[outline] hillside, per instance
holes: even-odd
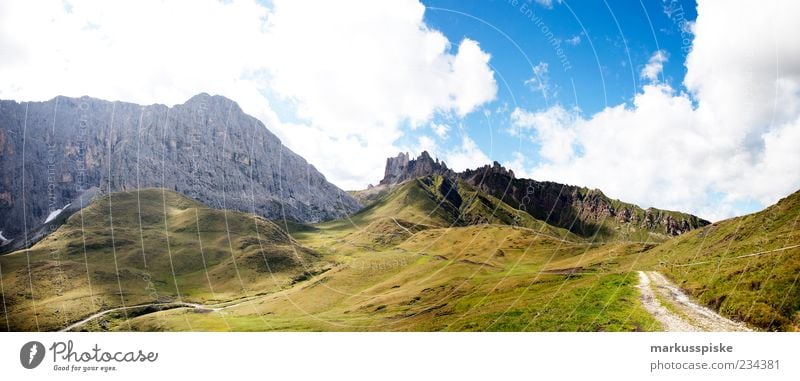
[[[62,327],[94,312],[109,308],[147,303],[187,302],[208,303],[245,298],[274,291],[291,284],[294,278],[320,265],[318,254],[299,244],[276,225],[260,217],[238,212],[212,209],[177,193],[161,189],[146,189],[139,191],[114,193],[99,198],[80,212],[73,215],[57,230],[29,249],[0,256],[0,268],[4,285],[3,300],[10,330],[50,330]]]
[[[800,330],[800,228],[800,192],[796,192],[760,212],[719,222],[688,233],[660,245],[646,253],[646,262],[676,281],[679,286],[704,304],[726,316],[766,330]]]

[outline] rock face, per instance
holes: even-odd
[[[399,153],[397,157],[387,159],[384,179],[380,181],[379,185],[394,185],[411,179],[434,174],[450,177],[455,174],[452,170],[448,169],[445,163],[431,157],[427,151],[423,151],[419,157],[415,159],[410,159],[408,153]]]
[[[516,179],[511,171],[505,169],[495,162],[493,166],[486,166],[473,170],[464,171],[458,175],[464,182],[502,200],[512,206],[528,213],[536,218],[556,226],[566,228],[581,236],[604,235],[613,235],[613,230],[622,227],[640,229],[668,236],[675,236],[696,228],[708,225],[710,222],[689,214],[650,208],[645,210],[635,205],[608,198],[600,190],[561,184],[552,182],[541,182],[529,179]]]
[[[608,198],[600,190],[548,182],[541,182],[529,179],[518,179],[512,171],[505,168],[497,162],[475,169],[456,173],[448,168],[444,162],[434,161],[426,151],[418,159],[412,159],[402,153],[396,157],[387,159],[385,175],[379,186],[396,184],[411,179],[432,175],[440,175],[448,179],[449,187],[457,188],[459,183],[470,186],[499,199],[511,206],[540,220],[555,226],[565,228],[580,236],[604,239],[611,237],[627,237],[624,239],[648,239],[650,233],[662,236],[674,236],[711,223],[690,214],[649,208],[645,210],[635,205]]]
[[[42,224],[50,213],[72,202],[88,189],[97,187],[103,192],[159,187],[175,190],[213,207],[252,212],[268,218],[287,218],[302,222],[314,222],[342,217],[360,209],[358,202],[345,192],[328,182],[313,166],[287,148],[258,120],[244,113],[235,102],[223,97],[200,94],[173,108],[162,105],[143,106],[121,102],[112,102],[86,97],[78,98],[58,97],[46,102],[28,102],[0,101],[0,230],[6,238],[18,237],[24,232]]]

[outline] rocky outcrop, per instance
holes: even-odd
[[[486,166],[473,170],[468,170],[459,174],[460,179],[466,183],[500,199],[512,206],[528,213],[536,218],[556,226],[565,228],[583,236],[605,235],[610,236],[614,234],[613,230],[622,227],[640,229],[668,236],[675,236],[696,228],[708,225],[710,222],[689,214],[652,208],[644,209],[632,204],[610,199],[599,190],[557,183],[515,178],[512,171],[507,170],[495,162],[493,166]]]
[[[0,230],[6,238],[18,237],[21,233],[41,225],[50,213],[72,202],[87,189],[98,187],[101,193],[151,187],[161,187],[177,191],[213,207],[252,212],[268,218],[287,218],[302,222],[315,222],[343,217],[361,208],[355,199],[332,184],[310,164],[289,149],[258,120],[244,113],[235,102],[223,97],[200,94],[183,104],[172,107],[161,105],[142,106],[123,102],[112,102],[86,97],[78,98],[58,97],[46,102],[28,102],[0,101]]]
[[[447,177],[452,177],[456,174],[447,167],[444,161],[439,162],[438,158],[434,160],[427,151],[423,151],[417,159],[410,159],[408,153],[399,153],[397,157],[387,159],[384,178],[380,181],[379,185],[393,185],[401,183],[408,180],[430,175],[441,175]]]

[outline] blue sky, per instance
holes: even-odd
[[[556,0],[338,0],[168,0],[162,1],[4,0],[0,10],[0,99],[48,100],[57,95],[94,97],[148,104],[180,104],[199,92],[223,95],[235,101],[342,189],[361,189],[382,179],[385,159],[402,151],[417,153],[425,149],[460,171],[497,161],[513,169],[518,176],[598,188],[611,197],[649,207],[686,211],[715,220],[759,210],[800,189],[800,25],[795,19],[800,12],[800,1],[706,0],[574,1]]]
[[[467,38],[476,40],[492,57],[490,64],[495,71],[499,89],[496,100],[483,106],[493,113],[488,117],[482,112],[474,112],[458,122],[488,156],[497,161],[506,162],[513,160],[512,152],[522,150],[532,163],[540,161],[534,143],[502,132],[509,127],[511,111],[516,107],[540,111],[558,103],[569,109],[577,107],[583,115],[591,115],[606,107],[630,102],[643,84],[639,74],[655,51],[664,49],[671,59],[665,63],[662,75],[666,81],[681,89],[686,70],[683,60],[688,49],[685,43],[691,34],[681,33],[679,19],[673,11],[672,19],[666,11],[682,9],[683,20],[692,22],[696,16],[694,1],[668,2],[657,1],[625,2],[581,1],[545,6],[534,1],[519,0],[469,1],[447,0],[426,0],[425,21],[429,26],[443,32],[452,43]],[[409,133],[404,137],[410,146],[418,135],[428,133],[421,129]],[[534,74],[534,68],[543,63],[547,65],[547,71],[538,76]],[[459,144],[459,134],[451,134],[445,144]],[[440,116],[433,123],[454,123]],[[536,85],[546,83],[546,91]],[[552,31],[552,37],[541,30]],[[530,82],[537,77],[537,83]]]

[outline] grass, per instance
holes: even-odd
[[[77,213],[64,226],[30,250],[0,257],[10,330],[57,329],[94,312],[121,305],[180,300],[227,308],[215,312],[185,308],[132,310],[110,314],[83,327],[88,330],[205,331],[646,331],[661,327],[640,305],[636,271],[654,269],[664,272],[707,305],[766,329],[796,329],[798,298],[791,282],[800,271],[796,249],[742,258],[740,253],[780,248],[797,241],[797,196],[759,214],[718,223],[661,244],[617,241],[595,243],[526,215],[497,199],[461,183],[456,195],[446,179],[434,176],[404,183],[349,218],[309,226],[287,221],[271,222],[251,215],[210,209],[173,192],[158,190],[111,194],[84,209],[83,222]]]
[[[705,305],[728,317],[743,321],[765,330],[795,331],[800,328],[800,282],[800,247],[796,247],[800,242],[800,193],[795,193],[761,212],[719,222],[691,232],[664,243],[647,253],[645,261],[650,266],[666,274],[688,293]]]
[[[147,189],[139,192],[117,193],[103,197],[69,219],[63,226],[27,251],[20,251],[0,257],[4,287],[4,298],[9,330],[53,330],[103,309],[150,302],[179,300],[204,303],[277,290],[288,285],[296,274],[319,265],[318,254],[300,245],[272,222],[248,214],[211,209],[176,193],[157,189]]]
[[[508,331],[646,331],[657,325],[653,318],[639,307],[637,293],[633,287],[635,283],[635,274],[609,274],[566,280],[544,280],[530,292],[535,295],[545,294],[552,296],[548,301],[536,303],[533,299],[522,307],[498,314],[491,314],[484,317],[494,320],[489,326],[489,330]],[[470,326],[480,326],[471,321]],[[559,289],[560,281],[565,284]]]
[[[640,253],[628,246],[611,249],[605,246],[566,242],[546,236],[531,234],[527,230],[501,225],[480,225],[449,228],[431,228],[418,231],[403,242],[392,247],[367,250],[348,244],[338,231],[316,234],[299,239],[304,245],[328,247],[325,257],[336,264],[331,270],[311,278],[294,287],[224,310],[225,322],[209,314],[197,314],[184,310],[165,311],[130,320],[135,330],[232,330],[353,331],[372,330],[389,331],[492,330],[609,330],[646,330],[656,325],[639,303],[632,276],[603,267],[601,257],[607,255],[618,263],[631,264]],[[574,266],[585,265],[588,275],[566,275],[540,272],[552,268],[553,263]],[[128,329],[121,321],[117,329]]]

